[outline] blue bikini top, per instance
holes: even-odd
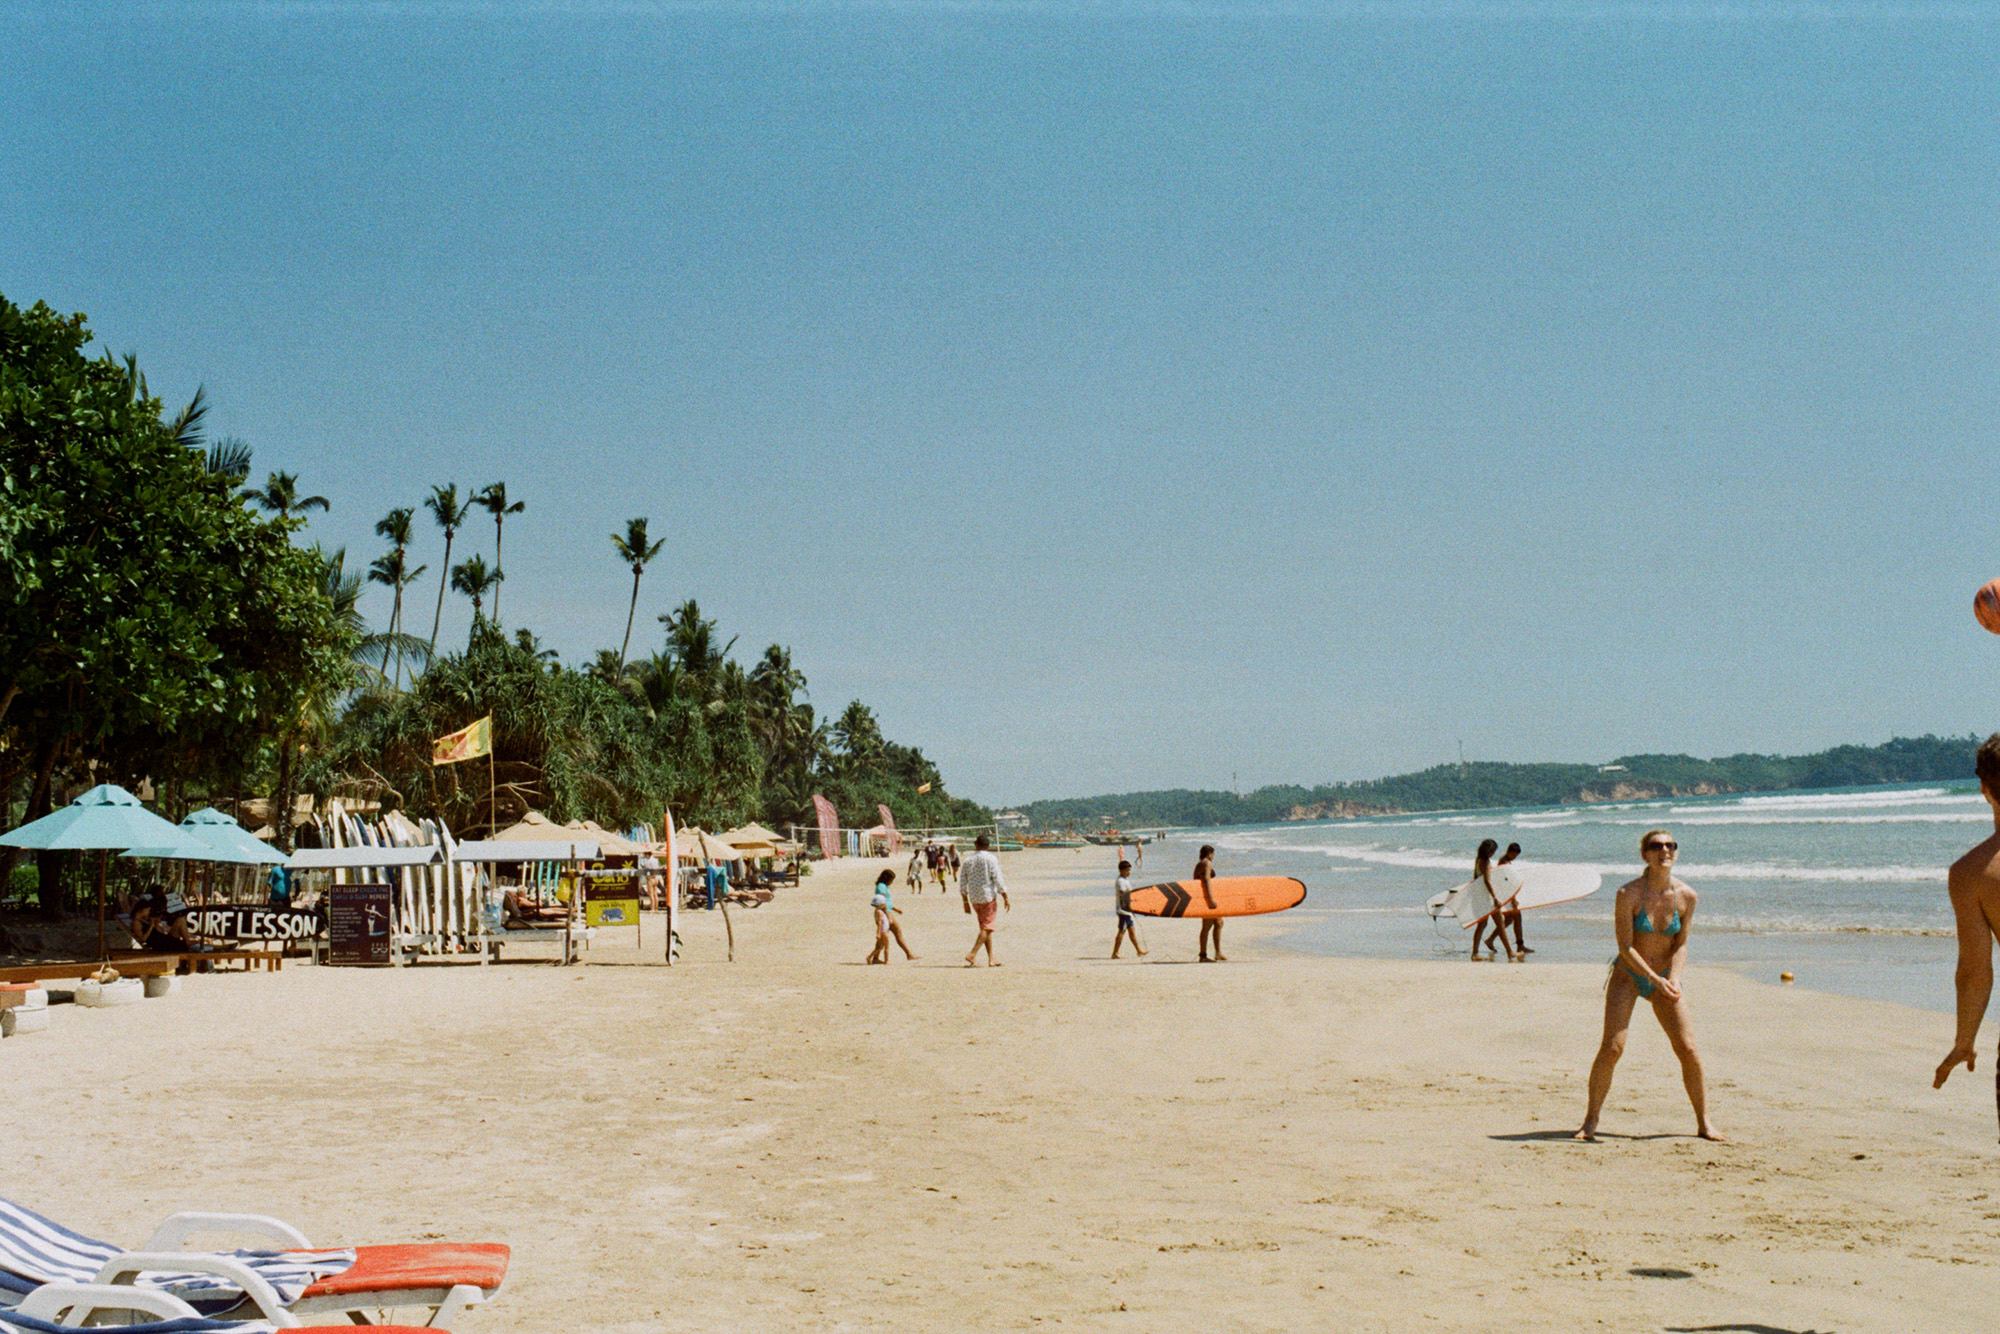
[[[1635,910],[1633,917],[1633,928],[1636,933],[1655,933],[1656,931],[1647,912],[1642,908]],[[1657,929],[1657,933],[1669,936],[1678,935],[1682,929],[1681,915],[1675,909],[1664,928]]]

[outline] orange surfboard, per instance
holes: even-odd
[[[1272,913],[1292,908],[1304,900],[1308,890],[1301,880],[1286,877],[1214,877],[1210,882],[1217,907],[1207,907],[1199,880],[1173,881],[1133,888],[1128,896],[1132,913],[1158,917],[1215,918]]]

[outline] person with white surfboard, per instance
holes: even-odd
[[[1500,923],[1502,903],[1493,883],[1493,858],[1499,847],[1496,839],[1486,838],[1477,847],[1472,879],[1467,894],[1470,905],[1469,911],[1475,921],[1470,957],[1472,961],[1480,961],[1489,930],[1501,946],[1505,948],[1510,962],[1521,962],[1508,940]]]
[[[1514,933],[1515,955],[1524,956],[1534,951],[1525,946],[1523,935],[1523,913],[1519,903],[1518,891],[1510,899],[1509,904],[1502,906],[1495,916],[1500,928],[1496,934],[1504,938],[1505,932],[1510,925]],[[1510,866],[1521,854],[1522,848],[1518,842],[1511,842],[1498,860],[1495,866],[1503,868]]]
[[[1680,1063],[1684,1086],[1697,1119],[1697,1135],[1706,1140],[1725,1142],[1707,1116],[1703,1065],[1694,1043],[1681,985],[1687,942],[1697,902],[1696,892],[1673,875],[1679,847],[1671,831],[1656,828],[1641,836],[1640,847],[1646,864],[1643,874],[1618,889],[1614,914],[1618,952],[1612,960],[1606,990],[1603,1036],[1589,1075],[1587,1113],[1575,1139],[1594,1142],[1601,1109],[1608,1095],[1616,1065],[1625,1048],[1632,1014],[1639,999],[1648,1000]]]

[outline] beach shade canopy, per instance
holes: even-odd
[[[207,851],[182,829],[152,813],[130,792],[112,783],[91,788],[63,808],[0,836],[0,845],[41,850],[92,850],[120,852],[140,846],[170,850],[153,854],[194,860],[205,859]]]
[[[246,865],[270,865],[287,863],[287,855],[249,833],[225,813],[206,807],[190,814],[179,826],[182,835],[195,846],[187,850],[147,846],[128,849],[123,855],[134,858],[158,858]]]
[[[677,831],[677,853],[680,858],[700,862],[733,862],[743,860],[745,853],[717,837],[697,829],[684,829]]]
[[[574,837],[577,831],[553,821],[541,812],[531,810],[517,823],[496,833],[490,841],[566,841]]]
[[[758,823],[753,822],[727,832],[722,837],[733,844],[746,845],[759,844],[773,846],[778,845],[782,840],[780,835]]]
[[[644,845],[631,840],[590,820],[579,820],[571,823],[568,828],[572,833],[597,842],[601,856],[636,856],[647,850]]]

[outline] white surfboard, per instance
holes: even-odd
[[[1585,867],[1562,864],[1515,863],[1492,870],[1493,888],[1503,900],[1513,888],[1513,905],[1525,911],[1587,897],[1601,886],[1602,875]],[[1431,917],[1460,917],[1462,926],[1469,928],[1492,912],[1485,885],[1474,879],[1432,897],[1425,903]]]

